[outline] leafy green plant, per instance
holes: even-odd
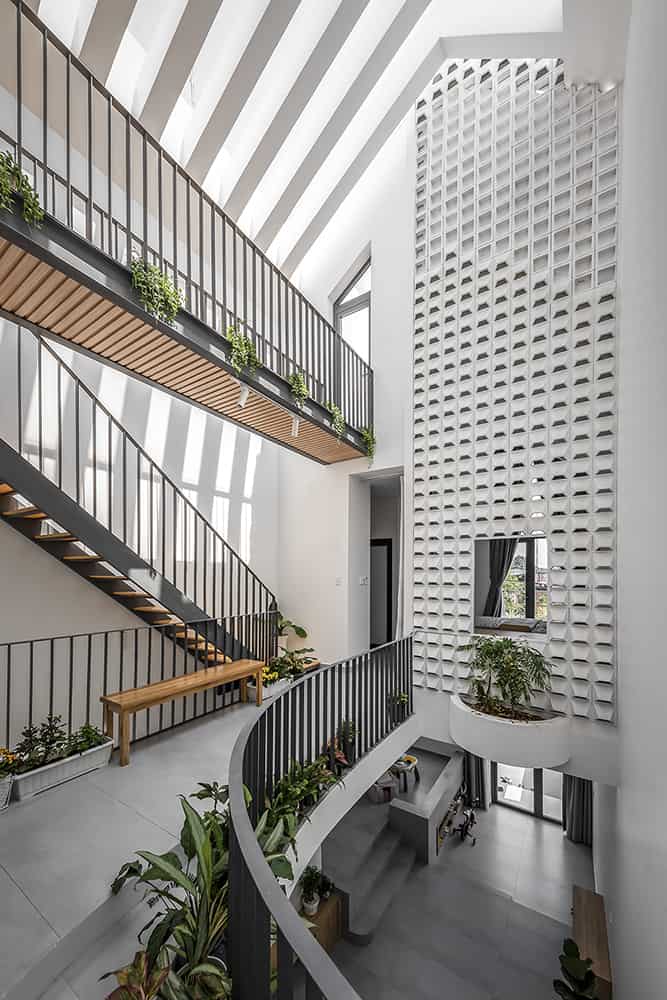
[[[278,637],[287,637],[289,632],[291,631],[298,637],[302,639],[307,638],[307,632],[304,627],[296,624],[290,620],[283,617],[279,616],[277,624],[277,631]]]
[[[592,969],[592,962],[590,958],[582,959],[577,945],[573,940],[568,938],[563,941],[563,951],[559,957],[561,969],[564,979],[555,979],[553,983],[554,989],[558,997],[562,1000],[594,1000],[598,997],[597,984],[597,979]]]
[[[293,397],[298,408],[302,409],[305,402],[309,395],[308,388],[302,369],[297,369],[288,377],[288,383]]]
[[[0,156],[0,208],[12,213],[16,195],[22,199],[22,216],[25,222],[36,227],[40,226],[44,216],[44,212],[40,205],[38,196],[17,162],[16,162],[9,152],[2,152]]]
[[[282,817],[294,815],[299,820],[305,815],[306,811],[317,803],[326,789],[338,780],[329,768],[326,757],[320,756],[311,762],[303,764],[297,761],[292,762],[288,771],[276,784],[272,798],[267,804],[269,815],[267,822],[271,826],[275,826]]]
[[[101,976],[101,981],[114,975],[119,985],[105,1000],[152,1000],[160,995],[160,990],[169,975],[169,968],[164,966],[151,965],[146,951],[139,950],[135,955],[133,962],[129,965]]]
[[[16,773],[19,762],[17,755],[5,747],[0,747],[0,780]]]
[[[281,648],[281,655],[270,660],[269,669],[273,673],[278,675],[272,679],[278,679],[286,677],[292,679],[300,677],[313,658],[307,655],[315,651],[310,647],[305,647],[300,649],[291,651]]]
[[[351,742],[355,740],[357,735],[357,726],[355,720],[343,720],[340,725],[338,731],[338,738],[344,742]]]
[[[335,885],[331,879],[322,872],[320,876],[318,892],[321,898],[327,898],[331,893],[335,891]]]
[[[256,369],[261,365],[253,343],[247,335],[241,332],[237,332],[233,326],[229,326],[227,333],[227,339],[231,346],[231,364],[234,370],[240,375],[247,371],[252,375]]]
[[[46,765],[65,756],[68,742],[61,716],[57,715],[50,715],[38,726],[28,726],[23,730],[21,739],[14,749],[19,761],[16,773],[25,773]]]
[[[299,881],[303,901],[308,902],[314,901],[317,896],[318,898],[322,877],[322,873],[320,869],[312,865],[306,867],[303,872]]]
[[[328,401],[326,404],[326,408],[330,414],[332,419],[331,424],[336,437],[340,440],[345,430],[345,422],[341,409],[334,403]]]
[[[78,730],[71,734],[67,741],[66,752],[67,757],[83,753],[107,742],[109,738],[102,733],[98,728],[86,723]]]
[[[181,291],[175,287],[168,276],[162,272],[158,266],[152,264],[141,258],[134,258],[130,266],[132,287],[137,291],[140,301],[148,313],[167,323],[172,323],[183,304],[183,296]]]
[[[366,454],[369,460],[372,461],[374,457],[376,448],[376,440],[374,432],[372,428],[366,427],[361,429],[361,434],[366,450]]]
[[[395,691],[389,693],[387,697],[387,703],[390,720],[394,723],[398,723],[404,721],[407,716],[407,709],[409,702],[409,698],[407,693],[403,691]]]
[[[472,678],[470,689],[476,708],[488,714],[513,718],[531,718],[530,705],[533,693],[548,690],[550,683],[550,665],[541,653],[526,644],[507,637],[487,637],[475,636],[471,645],[473,656],[471,663]]]

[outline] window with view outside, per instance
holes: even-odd
[[[546,538],[521,539],[517,546],[512,563],[502,586],[503,617],[532,618],[546,621],[548,609],[548,547]],[[529,593],[532,585],[534,594]]]
[[[369,260],[355,276],[342,294],[334,304],[334,325],[342,338],[366,363],[370,363],[370,306],[371,284],[371,265]]]

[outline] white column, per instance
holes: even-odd
[[[603,814],[600,821],[615,827],[613,881],[609,894],[615,997],[619,1000],[664,1000],[667,983],[667,950],[664,945],[667,907],[667,662],[664,625],[667,603],[667,116],[667,3],[663,0],[633,0],[625,79],[621,216],[621,317],[619,371],[618,563],[618,607],[620,778],[615,820],[613,809]],[[602,828],[597,835],[604,839],[611,831]]]

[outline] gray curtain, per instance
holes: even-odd
[[[483,614],[484,616],[499,617],[502,613],[502,585],[509,570],[517,547],[518,539],[514,538],[492,539],[489,544],[489,559],[490,583]]]
[[[468,804],[475,804],[480,808],[486,808],[485,772],[483,759],[466,751],[464,755],[463,776],[466,787],[466,799]]]
[[[574,842],[592,846],[593,836],[593,786],[590,780],[563,774],[562,804],[562,824],[568,839]]]

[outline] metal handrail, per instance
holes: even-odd
[[[254,614],[126,628],[120,628],[0,642],[0,745],[11,746],[17,741],[24,727],[38,723],[48,715],[60,715],[69,733],[86,723],[102,724],[100,697],[194,672],[207,666],[208,642],[232,660],[247,656],[267,662],[277,653],[277,611],[261,611]],[[132,741],[148,737],[225,707],[239,699],[238,682],[222,693],[211,691],[183,696],[167,705],[137,713],[132,722]],[[201,653],[187,643],[190,632],[206,645]]]
[[[285,773],[294,759],[303,762],[329,743],[344,720],[362,711],[363,722],[355,720],[357,730],[354,741],[357,761],[413,713],[412,670],[412,640],[409,636],[308,674],[264,707],[261,714],[246,725],[233,748],[229,771],[230,821],[230,961],[235,1000],[269,1000],[272,963],[276,965],[279,1000],[292,1000],[294,993],[293,953],[303,967],[306,979],[306,996],[334,1000],[361,1000],[357,993],[304,924],[271,871],[258,844],[253,827],[262,808],[265,794],[270,796],[276,781]],[[393,713],[387,709],[392,694],[400,688],[405,690],[407,701],[404,712]],[[276,926],[277,944],[275,958],[271,957],[270,932],[272,920]],[[248,807],[244,790],[248,789],[253,797]],[[251,949],[252,963],[243,960]]]
[[[165,472],[44,340],[22,327],[16,338],[17,382],[15,428],[0,423],[0,436],[111,533],[143,557],[152,569],[177,587],[207,614],[223,615],[264,610],[277,606],[275,596]],[[33,399],[37,410],[37,433],[29,441],[24,429],[26,402],[22,394],[23,382],[32,365]],[[68,415],[62,387],[72,389],[74,413]],[[87,478],[93,483],[86,488]]]
[[[223,336],[231,324],[252,339],[262,364],[284,379],[299,369],[304,372],[310,396],[321,405],[337,404],[349,426],[359,430],[373,424],[372,369],[352,350],[339,333],[158,142],[20,0],[12,0],[17,14],[14,27],[6,17],[2,29],[16,37],[16,123],[12,134],[0,132],[40,194],[46,211],[124,266],[137,254],[158,265],[184,292],[186,310]],[[41,86],[41,120],[24,122],[23,95],[24,43],[31,59],[32,85]],[[59,101],[65,120],[64,137],[49,122],[49,109]],[[65,86],[57,97],[55,89],[61,75],[52,73],[47,87],[50,60],[58,52]],[[54,135],[65,146],[64,153],[50,150]],[[36,29],[41,37],[39,46],[32,36]]]

